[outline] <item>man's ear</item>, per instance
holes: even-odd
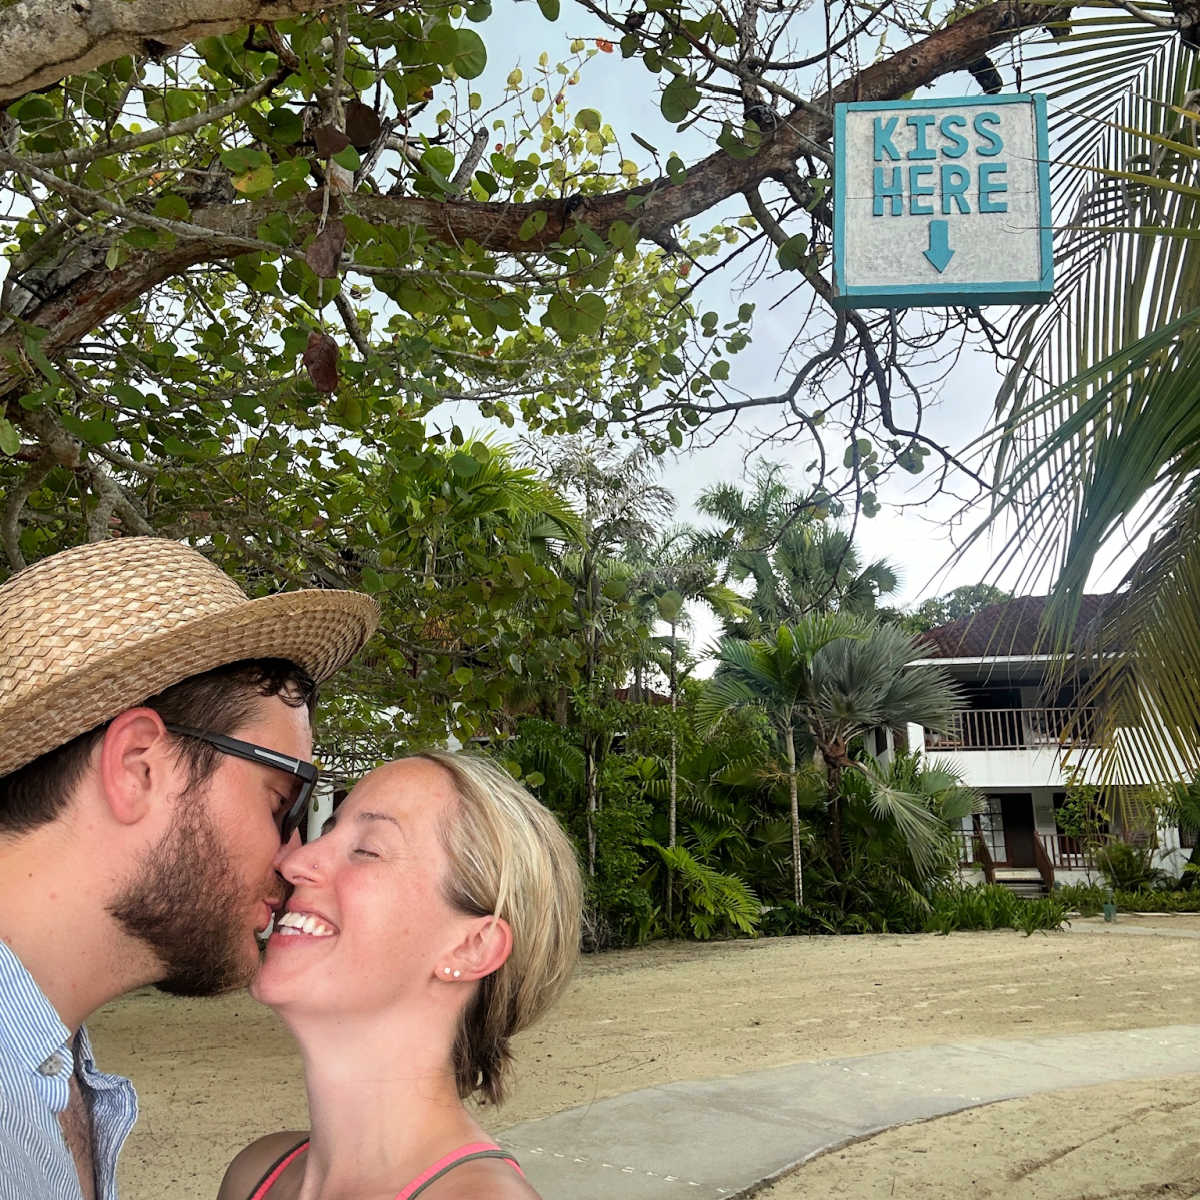
[[[457,983],[480,979],[499,969],[509,957],[512,947],[512,932],[507,922],[495,916],[472,918],[469,931],[460,943],[442,961],[440,978],[449,978]]]
[[[112,720],[102,741],[98,766],[104,799],[113,818],[123,824],[134,824],[149,814],[157,797],[167,794],[174,777],[175,749],[159,715],[150,708],[128,709]]]

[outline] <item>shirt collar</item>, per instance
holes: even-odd
[[[36,1071],[52,1054],[65,1048],[69,1051],[70,1031],[64,1024],[53,1006],[11,948],[0,938],[0,1010],[6,1018],[0,1022],[0,1055]]]

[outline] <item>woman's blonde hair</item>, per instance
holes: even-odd
[[[575,851],[554,815],[499,765],[474,754],[429,751],[416,755],[440,766],[453,777],[458,804],[440,832],[450,862],[443,886],[447,901],[465,913],[500,916],[512,930],[512,950],[505,964],[481,980],[477,992],[466,1008],[452,1052],[459,1093],[463,1098],[477,1092],[494,1104],[504,1095],[504,1074],[511,1057],[509,1038],[536,1020],[563,992],[578,956],[583,887]]]

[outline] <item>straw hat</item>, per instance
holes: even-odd
[[[250,600],[230,577],[193,549],[169,540],[129,537],[76,547],[35,563],[0,586],[0,777],[183,679],[245,658],[278,657],[293,660],[319,681],[329,677],[355,654],[377,626],[378,607],[370,597],[349,591],[305,590]]]

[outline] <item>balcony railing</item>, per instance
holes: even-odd
[[[925,749],[941,751],[985,750],[1020,750],[1046,746],[1094,745],[1098,723],[1096,709],[1038,708],[1016,709],[977,709],[965,710],[955,715],[951,728],[945,733],[925,732]]]
[[[1111,834],[1100,835],[1099,840],[1085,840],[1059,833],[1036,833],[1035,837],[1051,867],[1072,870],[1095,869],[1094,852],[1099,846],[1115,840]],[[959,865],[979,865],[990,871],[994,863],[985,839],[978,833],[960,829],[955,831],[959,844]],[[999,844],[999,853],[1003,853],[1004,842],[1002,832],[995,836]],[[999,858],[998,865],[1006,865],[1005,859]]]

